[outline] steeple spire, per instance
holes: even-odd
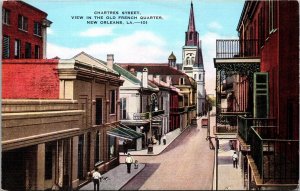
[[[190,14],[189,18],[188,29],[186,33],[185,46],[197,46],[199,45],[198,36],[198,31],[197,33],[196,29],[194,16],[193,3],[191,0]]]
[[[195,31],[196,31],[195,23],[194,16],[193,6],[193,2],[191,1],[190,15],[189,18],[188,31],[192,31],[190,32]]]

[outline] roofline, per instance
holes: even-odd
[[[46,15],[47,18],[48,14],[45,12],[41,10],[36,7],[32,6],[34,5],[29,4],[22,0],[17,1],[19,2],[34,9],[37,11],[38,11]],[[9,2],[8,0],[7,2]]]

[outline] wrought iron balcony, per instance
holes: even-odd
[[[216,40],[216,58],[227,58],[246,57],[258,57],[260,53],[259,50],[259,45],[258,40],[254,39],[248,40],[235,40],[231,39],[233,40]]]
[[[177,108],[170,108],[170,112],[173,113],[181,113],[185,111],[185,107],[179,107]]]
[[[233,133],[237,133],[237,119],[238,115],[232,114],[221,114],[217,117],[216,132],[217,133],[223,133],[227,134],[227,133],[231,134]]]
[[[152,117],[153,117],[164,114],[164,110],[160,110],[156,111],[152,111]]]
[[[298,184],[299,174],[299,140],[292,140],[278,139],[277,127],[275,126],[263,127],[251,127],[250,133],[251,155],[257,168],[260,178],[260,182],[263,184]]]
[[[251,118],[243,116],[239,116],[238,119],[238,134],[247,144],[249,140],[249,133],[251,126],[276,126],[276,119],[274,118]]]

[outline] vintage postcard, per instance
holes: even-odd
[[[8,191],[23,190],[215,190],[292,190],[298,188],[299,176],[299,1],[189,0],[83,0],[4,0],[2,4],[2,67],[1,138],[2,157],[1,188]]]

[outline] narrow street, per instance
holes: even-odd
[[[212,190],[214,157],[214,151],[209,149],[208,142],[206,141],[207,129],[200,127],[198,121],[198,127],[192,127],[187,129],[175,140],[158,156],[133,156],[141,163],[145,163],[146,165],[142,172],[124,186],[121,190],[136,190],[140,189],[145,190],[158,190],[156,189],[164,190],[189,190],[193,189],[200,190]],[[121,156],[119,161],[124,162],[125,158]]]

